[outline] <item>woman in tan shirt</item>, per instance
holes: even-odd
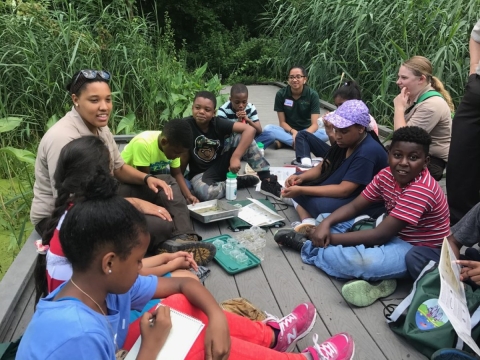
[[[431,174],[437,181],[441,179],[447,162],[450,144],[452,120],[451,115],[454,110],[454,106],[450,96],[439,79],[432,74],[433,70],[431,62],[423,56],[414,56],[400,66],[397,83],[401,91],[399,95],[394,99],[394,130],[406,126],[417,126],[423,128],[430,134],[432,141],[430,148],[430,161],[428,168]]]

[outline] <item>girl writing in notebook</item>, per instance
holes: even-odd
[[[309,347],[304,354],[284,353],[295,347],[296,342],[311,330],[315,322],[316,312],[312,304],[303,302],[292,313],[281,319],[269,319],[265,324],[222,311],[213,297],[198,281],[184,277],[171,278],[138,275],[142,268],[142,261],[149,244],[149,235],[145,218],[133,205],[115,193],[115,179],[109,175],[91,177],[85,185],[86,192],[73,200],[60,227],[59,240],[65,256],[71,264],[73,272],[71,278],[39,302],[34,315],[22,339],[17,355],[19,359],[86,359],[115,359],[117,351],[123,348],[128,349],[125,342],[128,333],[138,331],[138,327],[129,326],[130,309],[141,310],[151,298],[162,298],[162,306],[154,311],[143,314],[139,321],[142,340],[137,359],[155,359],[165,343],[171,327],[169,306],[200,320],[206,325],[190,350],[186,359],[324,359],[334,360],[352,359],[354,342],[348,334],[339,334],[322,344]]]

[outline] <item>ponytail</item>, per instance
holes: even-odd
[[[431,85],[435,90],[439,92],[447,103],[452,113],[455,111],[454,105],[451,97],[449,93],[445,88],[441,80],[434,76],[432,76],[431,79]]]

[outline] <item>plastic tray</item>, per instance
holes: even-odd
[[[211,201],[201,202],[194,205],[189,205],[187,206],[190,212],[190,216],[198,220],[203,223],[209,223],[226,219],[232,218],[238,215],[240,208],[234,206],[230,204],[225,201],[217,200],[209,200]],[[216,208],[216,210],[211,210],[212,208]]]
[[[233,275],[254,267],[258,266],[260,263],[262,261],[247,249],[245,253],[249,259],[246,263],[241,265],[239,264],[229,256],[224,254],[221,250],[217,250],[216,254],[214,258],[219,264],[228,274]],[[212,243],[216,240],[219,239],[226,243],[228,239],[234,238],[227,234],[218,236],[202,241]]]

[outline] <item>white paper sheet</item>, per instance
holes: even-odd
[[[480,349],[471,336],[471,320],[465,296],[464,285],[460,280],[460,267],[455,263],[456,258],[448,242],[447,238],[444,238],[440,259],[438,267],[440,275],[441,285],[439,299],[438,303],[451,323],[457,334],[470,348],[480,355]]]
[[[238,217],[254,226],[265,226],[280,221],[284,220],[284,218],[260,202],[252,198],[248,198],[252,203],[248,205],[241,208],[239,212]]]

